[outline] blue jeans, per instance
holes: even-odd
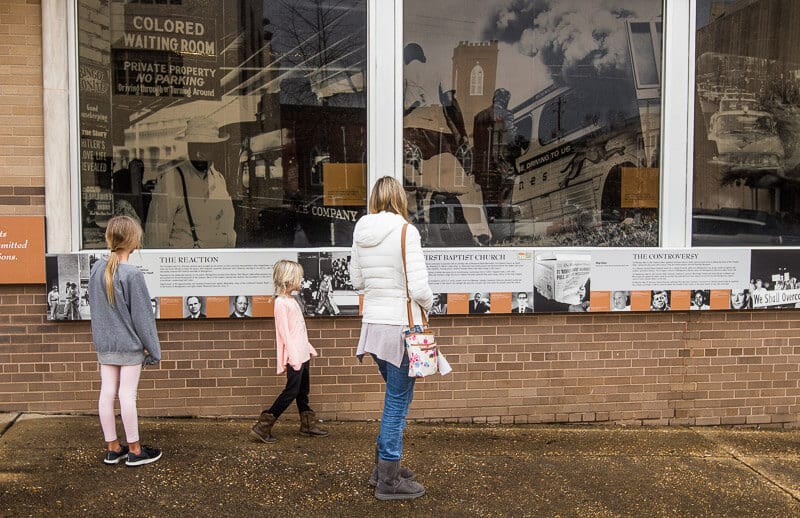
[[[386,384],[384,405],[379,434],[377,439],[378,447],[378,455],[381,460],[392,461],[399,461],[402,455],[403,439],[403,432],[406,426],[406,419],[412,399],[416,378],[408,376],[409,357],[405,352],[399,368],[377,357],[372,355]]]

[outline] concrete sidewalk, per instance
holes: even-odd
[[[281,418],[273,431],[280,441],[270,445],[249,440],[251,421],[199,419],[141,419],[142,442],[163,448],[164,456],[158,463],[135,468],[102,464],[102,437],[96,416],[0,415],[0,506],[0,516],[297,516],[538,516],[692,516],[771,517],[800,516],[800,431],[762,431],[751,429],[697,428],[640,428],[568,426],[495,426],[410,424],[406,432],[404,464],[415,470],[428,495],[410,502],[379,502],[366,482],[372,467],[377,422],[323,423],[332,432],[328,438],[308,438],[297,435],[298,421]]]

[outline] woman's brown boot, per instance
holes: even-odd
[[[308,410],[300,413],[300,418],[301,422],[300,433],[309,436],[316,436],[321,437],[326,436],[330,433],[328,431],[317,427],[314,411]]]
[[[252,435],[261,441],[267,443],[271,443],[277,440],[271,433],[272,428],[277,419],[278,418],[268,412],[264,411],[261,414],[257,423],[252,427]]]

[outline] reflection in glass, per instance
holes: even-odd
[[[786,21],[800,17],[800,3],[780,0],[761,0],[742,2],[700,0],[697,4],[697,21],[695,75],[693,244],[701,246],[760,246],[793,245],[800,243],[800,155],[797,144],[800,140],[800,59],[797,27]]]
[[[180,2],[147,2],[79,0],[79,98],[83,247],[104,248],[104,225],[112,214],[123,213],[136,217],[145,227],[145,246],[152,248],[209,248],[295,246],[349,246],[355,221],[365,210],[366,90],[366,2],[362,0],[184,0]]]
[[[419,227],[426,246],[538,245],[557,246],[655,246],[658,242],[658,176],[660,125],[661,25],[662,3],[657,0],[635,0],[611,3],[598,0],[527,1],[507,0],[445,0],[438,2],[404,1],[404,177],[412,220]]]

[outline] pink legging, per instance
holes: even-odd
[[[117,440],[114,404],[118,393],[119,396],[121,416],[128,444],[139,441],[138,420],[136,402],[138,385],[142,364],[128,366],[110,365],[100,365],[101,379],[101,387],[98,405],[100,422],[106,442]]]

